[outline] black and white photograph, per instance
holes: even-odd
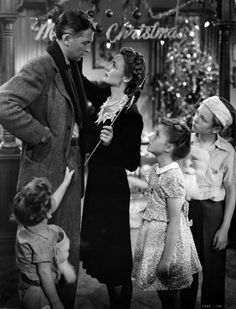
[[[0,309],[236,309],[236,61],[236,0],[0,0]]]

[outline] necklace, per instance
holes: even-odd
[[[111,98],[112,97],[108,97],[106,101],[106,102],[103,103],[106,104],[107,107],[115,105],[120,102],[120,98],[119,100],[112,101]],[[122,98],[123,100],[123,97]]]
[[[110,120],[112,122],[116,116],[116,115],[119,111],[123,109],[123,108],[126,104],[128,100],[128,96],[126,95],[124,95],[121,99],[116,101],[110,102],[110,97],[104,102],[100,108],[100,110],[98,113],[98,117],[95,123],[99,124],[100,122],[105,123],[106,120]]]

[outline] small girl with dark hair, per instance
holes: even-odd
[[[190,150],[190,131],[183,121],[176,119],[162,119],[155,132],[150,138],[150,142],[147,149],[156,156],[157,164],[151,167],[149,174],[146,181],[129,177],[130,182],[143,188],[148,188],[148,198],[146,210],[144,210],[142,222],[137,239],[134,258],[133,277],[137,288],[146,291],[157,291],[162,303],[162,308],[167,309],[172,309],[179,308],[179,290],[190,286],[193,279],[192,275],[200,271],[201,267],[190,229],[188,219],[188,204],[185,200],[186,191],[184,177],[178,164],[177,161],[187,156]]]
[[[65,309],[57,293],[56,284],[61,277],[68,283],[74,283],[76,279],[76,275],[74,270],[67,260],[69,253],[69,240],[62,228],[56,225],[48,225],[48,219],[52,218],[52,213],[57,209],[71,181],[74,171],[67,168],[65,174],[63,182],[53,194],[51,192],[51,186],[46,178],[35,178],[20,191],[16,195],[13,202],[13,213],[15,218],[18,223],[15,248],[16,252],[16,263],[20,272],[19,293],[24,308],[29,309],[36,308],[40,309],[42,308],[47,309],[52,308]]]

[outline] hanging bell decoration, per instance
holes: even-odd
[[[95,11],[91,10],[88,10],[86,13],[92,18],[95,16]]]
[[[96,27],[96,32],[98,33],[102,33],[103,29],[103,27],[101,25],[97,24]]]
[[[140,18],[142,14],[138,7],[136,7],[134,11],[133,10],[132,15],[135,19],[139,19]]]
[[[111,9],[107,9],[105,12],[106,16],[110,18],[111,17],[113,16],[113,11]]]
[[[131,23],[130,22],[126,22],[124,26],[125,26],[126,30],[131,30],[133,27]]]

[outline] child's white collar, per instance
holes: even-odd
[[[173,162],[169,164],[160,168],[159,168],[157,164],[156,170],[156,174],[160,174],[165,172],[171,169],[179,168],[179,164],[177,162]]]

